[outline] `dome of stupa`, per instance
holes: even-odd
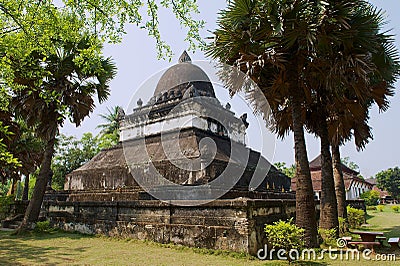
[[[154,94],[155,97],[158,97],[166,93],[175,95],[180,94],[184,95],[187,90],[193,86],[195,88],[197,96],[202,96],[215,97],[215,93],[213,87],[209,78],[207,74],[198,66],[192,63],[190,58],[186,51],[184,51],[180,58],[178,63],[167,69],[161,77],[156,87]]]

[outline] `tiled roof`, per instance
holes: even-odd
[[[311,172],[312,171],[321,170],[321,155],[319,155],[309,163]],[[342,171],[352,175],[358,176],[357,175],[360,173],[356,171],[351,169],[342,163]]]
[[[311,176],[313,188],[314,191],[321,191],[322,186],[321,169],[321,155],[320,155],[310,162],[310,166]],[[359,173],[349,168],[343,164],[342,165],[342,170],[344,174],[344,182],[346,190],[349,189],[353,182],[357,182],[364,183],[367,185],[371,186],[371,190],[374,185],[374,184],[367,181],[357,176]],[[291,188],[294,192],[296,189],[296,178],[292,178],[291,183]]]

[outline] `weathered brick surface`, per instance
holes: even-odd
[[[46,201],[43,206],[46,215],[55,226],[69,231],[78,231],[84,233],[152,240],[161,243],[174,243],[194,247],[229,250],[254,254],[266,243],[263,227],[267,223],[294,216],[295,212],[295,203],[293,199],[282,200],[266,199],[262,200],[254,199],[234,199],[232,200],[217,200],[204,205],[194,207],[176,206],[154,200],[143,200],[119,202],[68,202]]]

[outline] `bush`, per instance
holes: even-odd
[[[348,222],[350,228],[359,228],[365,221],[365,212],[362,210],[350,207],[351,206],[347,206]]]
[[[377,210],[377,207],[375,206],[366,206],[366,209],[369,210]]]
[[[339,225],[339,235],[341,236],[346,235],[344,234],[348,232],[348,224],[345,218],[341,217],[338,217]]]
[[[5,219],[8,215],[9,214],[11,205],[14,203],[14,196],[12,195],[8,196],[4,196],[0,197],[0,220],[1,220]]]
[[[399,212],[400,207],[398,206],[393,206],[391,207],[394,212]]]
[[[378,210],[381,212],[383,212],[384,208],[384,205],[378,205],[377,207],[377,211]]]
[[[379,200],[380,196],[379,192],[374,190],[370,190],[361,194],[360,197],[362,199],[364,199],[366,205],[369,206],[373,206],[377,205]]]
[[[34,230],[35,232],[40,233],[47,233],[52,231],[52,228],[50,226],[50,222],[48,221],[44,221],[40,222],[37,222],[35,227]]]
[[[335,228],[331,229],[325,229],[319,228],[318,231],[320,237],[322,238],[323,242],[324,245],[332,247],[337,245],[337,232]]]
[[[280,220],[272,224],[274,225],[266,225],[264,229],[268,242],[273,248],[278,249],[284,249],[286,252],[286,256],[290,262],[292,257],[288,255],[290,250],[295,249],[299,250],[303,248],[304,244],[303,237],[304,239],[304,229],[297,227],[293,222],[293,217],[287,221]]]

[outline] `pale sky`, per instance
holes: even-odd
[[[79,137],[86,132],[98,133],[97,125],[103,122],[98,115],[106,112],[107,107],[119,105],[126,109],[136,89],[152,75],[176,63],[179,56],[189,46],[184,40],[186,34],[169,10],[161,9],[160,20],[160,29],[162,37],[172,48],[175,55],[171,62],[158,60],[154,40],[147,36],[146,32],[133,25],[127,25],[127,32],[121,44],[105,45],[104,54],[113,58],[118,68],[118,74],[111,84],[111,94],[108,101],[100,105],[98,104],[93,114],[83,122],[81,126],[77,128],[67,121],[61,131],[62,133]],[[374,138],[363,151],[358,153],[353,142],[349,142],[341,149],[342,157],[348,157],[360,166],[361,174],[366,178],[374,175],[381,170],[400,165],[399,160],[400,141],[398,134],[400,130],[399,118],[400,112],[400,94],[398,81],[396,85],[396,95],[390,99],[391,103],[390,109],[384,113],[379,113],[376,107],[370,111],[370,124],[373,129]],[[211,36],[210,31],[216,28],[217,12],[226,6],[226,0],[198,0],[200,13],[197,17],[206,21],[206,26],[201,33],[203,38]],[[375,5],[385,10],[389,23],[386,28],[392,29],[392,33],[396,35],[396,42],[398,49],[400,45],[400,17],[397,13],[400,8],[400,0],[369,0]],[[289,135],[282,141],[277,139],[273,162],[285,162],[289,165],[294,162],[294,151],[293,136]],[[319,154],[319,140],[307,134],[307,144],[308,156],[310,161]],[[207,59],[201,51],[190,53],[192,60],[202,60]]]

